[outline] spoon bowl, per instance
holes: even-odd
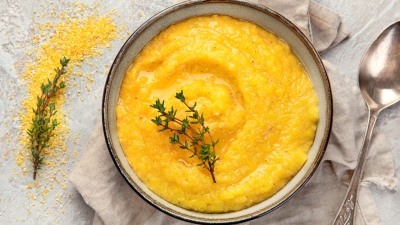
[[[366,134],[364,138],[364,142],[358,158],[358,162],[349,185],[345,198],[333,223],[335,225],[350,225],[354,224],[355,211],[355,207],[359,185],[362,179],[364,163],[369,147],[372,135],[373,128],[378,117],[379,112],[383,109],[394,104],[400,100],[400,20],[385,29],[375,40],[371,45],[365,54],[361,62],[359,70],[359,86],[369,110],[369,119]]]
[[[361,92],[371,110],[380,110],[397,102],[400,98],[400,28],[400,22],[396,22],[383,31],[372,44],[367,52],[364,56],[359,68],[359,84]]]

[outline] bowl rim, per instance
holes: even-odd
[[[332,126],[333,116],[333,106],[332,93],[329,78],[321,57],[311,42],[301,30],[289,20],[277,12],[266,6],[252,2],[240,0],[192,0],[175,4],[159,12],[140,25],[125,42],[117,54],[112,64],[106,79],[103,95],[102,104],[102,126],[106,144],[112,159],[118,170],[124,179],[133,190],[144,200],[152,206],[164,213],[181,220],[193,223],[204,224],[231,224],[244,222],[261,217],[273,211],[281,206],[289,200],[306,185],[315,172],[321,162],[326,150],[329,140]],[[302,180],[289,192],[285,195],[271,207],[265,208],[259,211],[254,212],[249,215],[241,216],[229,219],[217,220],[209,220],[202,218],[189,217],[176,212],[172,212],[153,200],[148,198],[146,194],[141,192],[130,180],[128,175],[121,164],[117,155],[114,151],[108,124],[108,102],[111,84],[117,68],[121,60],[135,39],[139,35],[151,25],[166,15],[187,7],[200,4],[208,4],[211,3],[218,3],[237,4],[252,8],[267,14],[275,18],[293,31],[305,45],[313,57],[319,68],[322,78],[326,95],[325,97],[327,107],[326,112],[327,119],[324,121],[326,125],[324,133],[318,153],[314,160],[314,162]]]

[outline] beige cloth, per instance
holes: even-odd
[[[344,75],[331,63],[325,62],[331,83],[334,97],[334,120],[332,133],[326,153],[320,167],[304,188],[290,200],[281,207],[269,214],[255,220],[243,223],[253,225],[260,224],[331,224],[338,210],[346,191],[347,187],[344,183],[348,182],[350,176],[349,171],[355,167],[358,154],[363,140],[367,118],[367,109],[356,84]],[[112,160],[105,143],[100,121],[89,141],[87,149],[80,161],[70,175],[69,179],[76,187],[84,199],[96,212],[93,222],[96,225],[104,224],[108,225],[141,224],[146,225],[189,224],[162,213],[146,203],[131,189],[119,173]],[[347,37],[349,33],[338,15],[316,3],[308,0],[286,0],[276,1],[258,0],[257,2],[265,5],[279,12],[297,25],[313,42],[316,48],[320,53],[326,51]],[[393,159],[385,137],[380,133],[379,129],[375,129],[370,154],[367,160],[363,184],[360,190],[357,208],[356,224],[364,224],[373,225],[380,224],[374,201],[368,186],[372,183],[383,189],[397,190],[397,181],[394,177]]]

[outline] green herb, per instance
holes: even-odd
[[[162,127],[161,131],[169,130],[173,132],[173,136],[169,138],[171,144],[178,144],[181,149],[187,150],[192,153],[191,158],[195,156],[202,162],[196,165],[201,166],[209,171],[211,174],[213,182],[217,183],[214,174],[215,164],[219,159],[215,153],[215,147],[218,142],[218,140],[214,142],[210,133],[208,126],[205,126],[203,114],[200,114],[195,108],[197,104],[196,102],[191,106],[186,103],[183,91],[176,93],[175,98],[179,99],[189,110],[184,111],[190,114],[183,119],[176,118],[177,111],[172,106],[170,111],[166,111],[164,104],[164,101],[157,99],[155,104],[150,106],[158,110],[160,114],[151,121],[157,125]],[[171,123],[179,124],[180,130],[170,126]],[[207,143],[205,139],[207,135],[212,143]]]
[[[60,60],[61,69],[57,67],[55,70],[56,74],[52,82],[48,79],[47,84],[42,83],[41,88],[41,95],[37,97],[36,109],[34,108],[32,109],[34,114],[31,124],[31,129],[27,130],[30,140],[30,149],[32,157],[31,160],[33,163],[33,179],[36,179],[37,172],[41,167],[43,163],[44,156],[42,156],[43,150],[49,147],[49,142],[51,137],[55,135],[52,133],[59,124],[56,119],[51,119],[57,112],[55,109],[55,102],[49,102],[55,95],[57,91],[65,87],[65,83],[62,81],[58,84],[59,78],[67,72],[66,68],[68,63],[70,59],[66,59],[65,57]]]

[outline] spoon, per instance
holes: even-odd
[[[359,69],[359,87],[369,110],[369,117],[367,129],[364,139],[364,143],[358,158],[358,163],[355,169],[344,200],[338,213],[332,225],[354,225],[355,205],[357,198],[358,188],[361,181],[364,167],[364,163],[370,144],[373,129],[376,121],[381,110],[389,106],[394,104],[400,100],[400,20],[384,30],[371,45],[365,54],[361,62]]]

